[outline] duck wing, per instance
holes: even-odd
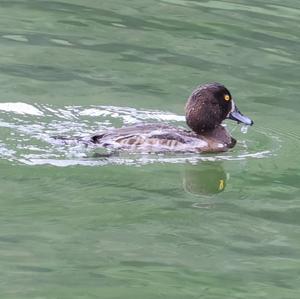
[[[195,138],[195,134],[188,131],[167,125],[149,124],[139,124],[141,125],[132,126],[116,129],[109,130],[105,132],[101,132],[92,136],[90,141],[105,147],[132,148],[141,148],[160,151],[178,149],[191,142],[191,140]]]

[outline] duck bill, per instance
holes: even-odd
[[[228,115],[227,118],[238,122],[238,123],[242,123],[246,125],[252,126],[254,122],[248,117],[242,114],[237,107],[233,101],[232,102],[232,106],[233,106],[231,111]]]

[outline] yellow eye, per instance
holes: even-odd
[[[224,189],[224,180],[222,179],[219,181],[219,185],[218,190],[220,191]]]
[[[231,100],[230,99],[230,96],[228,94],[224,96],[224,100],[227,101]]]

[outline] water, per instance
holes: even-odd
[[[50,1],[29,0],[25,1],[0,1],[0,89],[1,219],[0,232],[1,298],[294,298],[300,298],[299,275],[300,248],[299,161],[300,138],[299,129],[299,27],[300,7],[297,1],[190,1],[175,0],[155,1],[108,1],[80,0]],[[216,155],[139,155],[123,154],[109,158],[97,159],[92,155],[98,150],[73,141],[77,138],[84,138],[101,129],[147,121],[184,126],[183,109],[187,97],[196,85],[212,81],[222,82],[229,88],[240,110],[254,120],[255,125],[247,130],[231,122],[225,122],[238,143],[232,151]],[[72,141],[63,143],[52,136],[67,136]]]

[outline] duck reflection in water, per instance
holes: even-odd
[[[197,165],[193,165],[187,164],[184,173],[183,184],[184,190],[188,193],[195,195],[203,195],[207,196],[219,193],[224,191],[226,187],[227,181],[229,174],[226,174],[221,162],[202,162]]]

